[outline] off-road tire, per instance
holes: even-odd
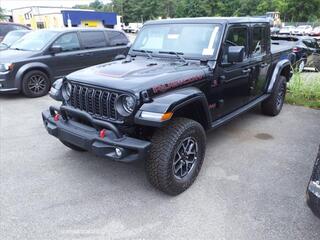
[[[309,189],[309,185],[308,185],[307,192],[307,203],[310,208],[314,214],[320,218],[320,197],[315,196]],[[320,180],[320,145],[319,148],[316,160],[314,166],[313,170],[309,183],[310,184],[311,181],[315,181]]]
[[[157,130],[152,137],[150,155],[145,164],[147,176],[148,179],[153,186],[167,194],[175,196],[183,192],[191,186],[199,173],[205,156],[206,140],[205,132],[201,124],[193,120],[184,118],[177,118],[172,120],[169,124],[162,128]],[[177,151],[181,148],[186,139],[191,139],[195,140],[195,145],[197,145],[197,155],[196,159],[185,176],[179,180],[174,173],[174,160],[177,155]]]
[[[28,72],[23,76],[22,85],[22,91],[25,96],[30,98],[34,98],[43,96],[47,94],[50,89],[51,84],[50,81],[49,77],[43,72],[39,70],[33,70]],[[39,81],[39,85],[35,87],[36,81]],[[39,89],[38,91],[36,90]]]
[[[286,83],[287,85],[286,79],[284,76],[280,76],[278,80],[275,84],[272,94],[265,100],[263,101],[261,105],[261,109],[263,114],[271,116],[275,116],[279,114],[283,106],[285,98],[286,90]]]
[[[68,142],[67,142],[60,140],[62,143],[63,144],[69,148],[76,151],[81,152],[85,152],[88,151],[75,145]]]

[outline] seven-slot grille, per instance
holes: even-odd
[[[103,119],[118,120],[118,115],[115,109],[115,100],[119,94],[117,93],[102,89],[95,88],[71,83],[72,88],[69,103],[72,107],[82,110],[87,112],[94,117],[97,118]]]

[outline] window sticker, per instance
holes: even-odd
[[[203,48],[202,55],[205,56],[212,56],[214,52],[214,49],[205,48],[204,50]]]
[[[178,39],[179,38],[179,34],[168,34],[167,37],[169,39]]]
[[[214,50],[213,46],[219,29],[219,27],[215,27],[212,32],[208,46],[208,48],[203,49],[202,54],[204,56],[212,56],[214,52]]]

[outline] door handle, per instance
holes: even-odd
[[[250,73],[251,71],[251,69],[246,69],[242,70],[242,73]]]
[[[86,55],[84,54],[76,54],[76,56],[80,56],[81,57]]]
[[[263,63],[259,66],[263,68],[268,66],[268,64],[267,63]]]

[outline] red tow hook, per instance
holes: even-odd
[[[55,114],[54,119],[55,122],[58,122],[60,117],[60,114]]]
[[[107,130],[106,132],[106,129],[102,129],[99,133],[99,137],[103,139],[104,138],[105,138]]]

